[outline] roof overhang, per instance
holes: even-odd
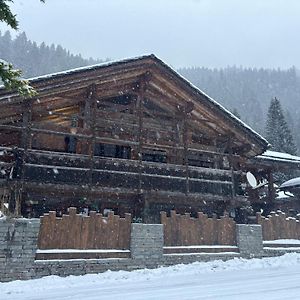
[[[273,169],[277,170],[288,169],[300,169],[300,157],[286,153],[279,152],[267,150],[262,154],[255,157],[251,159],[252,164],[259,166],[264,166]]]

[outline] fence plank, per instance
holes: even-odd
[[[38,241],[38,245],[39,249],[77,249],[81,250],[94,249],[116,249],[125,250],[129,249],[130,244],[131,222],[131,214],[125,214],[125,218],[121,218],[111,213],[109,213],[108,217],[104,217],[100,214],[96,214],[96,212],[91,211],[89,216],[85,216],[76,214],[76,208],[69,208],[69,215],[63,215],[61,219],[56,217],[56,212],[50,212],[41,217],[41,223]]]
[[[298,219],[292,218],[287,218],[284,212],[278,211],[277,213],[273,212],[267,217],[263,217],[259,212],[256,216],[257,220],[257,224],[262,225],[263,240],[290,239],[300,239],[300,224]]]
[[[227,215],[218,220],[215,214],[213,218],[209,218],[203,213],[199,212],[196,218],[191,217],[190,214],[180,215],[173,211],[172,210],[169,218],[165,212],[161,212],[161,222],[164,226],[164,242],[165,246],[181,246],[204,245],[236,245],[235,221]]]

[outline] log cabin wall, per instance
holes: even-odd
[[[71,205],[118,209],[145,219],[150,213],[158,218],[161,207],[167,210],[178,208],[183,210],[222,211],[231,207],[237,207],[246,200],[240,187],[240,176],[239,163],[242,158],[258,151],[263,143],[252,132],[248,138],[240,132],[246,129],[237,122],[232,126],[225,112],[225,117],[215,107],[205,104],[208,100],[204,94],[198,99],[191,87],[158,60],[152,56],[122,64],[114,64],[98,69],[89,69],[42,78],[32,82],[40,92],[38,98],[14,103],[15,113],[9,100],[0,93],[0,106],[8,105],[0,115],[2,119],[0,126],[0,138],[1,146],[10,146],[6,153],[14,153],[15,161],[14,176],[8,179],[6,184],[13,190],[19,190],[18,195],[11,196],[11,209],[16,210],[22,202],[23,215],[34,206],[47,209],[63,208]],[[11,150],[14,145],[21,151]],[[11,133],[11,138],[6,137]]]

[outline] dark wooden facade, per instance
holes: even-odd
[[[38,97],[30,99],[22,99],[15,93],[0,89],[0,118],[1,202],[9,202],[9,211],[24,215],[39,215],[46,211],[55,209],[62,212],[69,206],[86,207],[102,211],[109,208],[122,215],[127,212],[137,218],[158,219],[160,210],[196,213],[200,211],[218,214],[247,205],[248,199],[245,194],[245,182],[243,165],[251,158],[264,152],[268,145],[266,141],[209,97],[193,86],[155,56],[151,55],[134,59],[73,70],[29,80],[38,92]]]

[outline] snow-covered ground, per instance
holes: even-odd
[[[82,300],[128,299],[132,300],[139,299],[223,299],[290,299],[300,299],[300,254],[291,253],[280,257],[247,260],[243,259],[235,259],[227,262],[217,261],[202,263],[198,262],[188,265],[181,265],[151,270],[146,269],[130,272],[121,271],[117,272],[107,272],[99,274],[62,278],[55,276],[46,277],[41,279],[26,281],[16,281],[8,283],[0,283],[0,300],[8,299],[21,300],[47,299],[51,300],[62,299]]]

